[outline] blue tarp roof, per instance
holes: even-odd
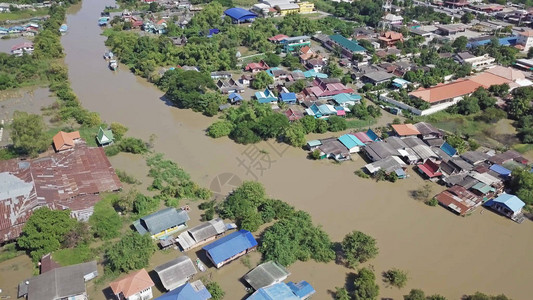
[[[380,139],[375,132],[370,129],[368,129],[366,133],[369,138],[373,141],[379,141]]]
[[[295,93],[281,93],[280,96],[281,100],[285,102],[290,101],[296,101],[297,98]]]
[[[486,206],[491,206],[495,204],[495,203],[499,203],[504,205],[514,212],[516,212],[520,210],[526,204],[520,199],[514,195],[504,193],[497,197],[497,198],[490,200],[485,203]]]
[[[249,297],[246,299],[251,300],[300,300],[300,298],[295,295],[289,287],[288,285],[283,282],[269,286],[261,288],[255,292]]]
[[[224,14],[230,17],[235,20],[239,21],[243,21],[256,18],[257,16],[256,14],[248,10],[242,8],[234,7],[228,9],[224,11]]]
[[[310,295],[314,294],[315,290],[308,282],[304,281],[301,281],[297,283],[292,282],[288,282],[287,285],[292,291],[293,293],[301,299],[303,299]]]
[[[345,103],[349,101],[353,101],[356,102],[361,100],[361,96],[356,94],[341,93],[341,94],[334,95],[333,98],[334,101],[340,104]]]
[[[347,134],[340,136],[338,139],[345,147],[349,149],[353,148],[357,146],[365,146],[365,144],[361,142],[358,138],[350,134]]]
[[[186,283],[186,284],[175,289],[159,297],[155,298],[155,300],[206,300],[212,297],[208,290],[205,287],[197,292],[190,283]]]
[[[457,152],[457,150],[451,146],[451,145],[446,142],[444,142],[444,144],[439,148],[443,151],[450,156],[454,156]]]
[[[216,264],[220,263],[237,254],[251,248],[257,246],[257,242],[249,231],[245,230],[239,230],[217,240],[208,245],[203,247],[203,250],[207,251],[214,262]]]
[[[510,176],[512,172],[506,168],[500,165],[496,164],[495,164],[491,166],[490,169],[491,170],[499,174],[499,175],[506,176]]]

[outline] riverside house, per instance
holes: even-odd
[[[215,266],[217,269],[232,261],[256,249],[258,245],[258,243],[250,232],[246,230],[239,230],[219,239],[204,247],[202,249],[206,251],[207,256]]]
[[[149,233],[153,239],[167,236],[177,232],[187,227],[186,222],[190,220],[188,213],[184,209],[166,208],[159,211],[141,218],[133,223],[134,228],[141,234]]]

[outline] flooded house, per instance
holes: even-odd
[[[224,223],[222,219],[217,218],[201,224],[189,229],[178,236],[178,242],[184,251],[187,251],[194,248],[214,240],[222,235],[227,231],[227,227]]]
[[[53,138],[53,145],[56,152],[58,152],[71,149],[75,147],[76,143],[80,142],[81,139],[79,131],[76,131],[68,133],[67,132],[59,131]]]
[[[169,207],[141,218],[133,223],[133,227],[141,234],[149,233],[153,239],[167,236],[182,230],[187,227],[186,222],[190,220],[189,216],[186,210]]]
[[[269,286],[260,288],[247,298],[245,299],[252,300],[277,300],[281,299],[286,300],[302,300],[309,299],[315,292],[314,288],[306,281],[302,281],[297,283],[292,282],[286,283],[282,282]]]
[[[482,204],[482,198],[463,187],[458,185],[455,185],[451,187],[435,196],[441,206],[445,207],[459,215],[463,216],[475,210],[478,206]]]
[[[109,285],[113,293],[117,300],[145,300],[152,299],[153,297],[152,289],[155,285],[149,275],[147,271],[143,267],[143,269],[133,272],[117,280],[110,283]]]
[[[290,273],[286,268],[279,264],[273,261],[269,261],[261,264],[246,274],[243,278],[251,287],[255,290],[281,282],[285,280],[290,274]]]
[[[63,267],[59,267],[37,276],[26,280],[20,283],[18,289],[18,297],[24,297],[28,300],[46,300],[69,299],[88,299],[86,287],[86,282],[91,280],[98,276],[96,260],[95,261]]]
[[[371,174],[375,174],[380,170],[384,171],[387,175],[392,173],[396,173],[397,177],[401,179],[407,176],[405,172],[406,168],[406,164],[397,156],[390,156],[384,159],[365,165],[365,169]]]
[[[114,137],[111,129],[104,129],[100,127],[96,137],[98,144],[102,146],[106,146],[111,144],[114,143]]]
[[[212,296],[204,285],[200,279],[191,283],[187,283],[177,288],[172,290],[165,294],[155,299],[156,300],[177,300],[181,299],[192,300],[207,300],[212,298]]]
[[[82,142],[70,150],[62,151],[39,159],[20,161],[16,159],[0,162],[0,243],[17,238],[20,234],[23,226],[34,210],[44,206],[52,209],[70,209],[72,217],[82,221],[87,220],[92,215],[94,204],[100,200],[100,193],[120,190],[122,185],[104,152],[103,148],[88,147]]]
[[[485,203],[485,206],[488,207],[494,211],[503,215],[519,223],[521,223],[524,219],[522,212],[522,208],[526,205],[521,199],[514,195],[504,193],[494,199],[490,200]]]
[[[193,263],[191,259],[187,256],[181,256],[177,258],[154,268],[154,270],[159,277],[164,288],[168,291],[175,289],[187,283],[197,272],[196,268]]]
[[[258,245],[258,243],[250,232],[246,230],[239,230],[217,240],[202,248],[206,253],[208,258],[209,258],[216,268],[220,268],[226,264],[256,249]]]
[[[442,176],[442,171],[441,173],[440,168],[439,164],[438,164],[433,161],[429,159],[427,159],[423,164],[419,165],[418,166],[418,170],[423,174],[429,179],[437,178],[441,176]]]

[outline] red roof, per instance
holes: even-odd
[[[285,112],[285,114],[291,122],[294,121],[298,120],[304,117],[303,113],[297,110],[292,110],[294,109],[290,108]]]
[[[21,43],[13,46],[11,49],[13,51],[20,49],[27,48],[33,48],[33,43],[29,42],[23,42],[25,43]]]
[[[279,34],[275,36],[269,38],[268,40],[274,42],[279,42],[288,38],[288,36],[287,35]]]
[[[429,103],[433,103],[448,99],[459,97],[472,93],[482,85],[478,83],[471,80],[464,80],[459,80],[446,84],[439,84],[433,87],[427,88],[420,88],[408,94],[418,98]]]
[[[250,64],[246,65],[245,70],[248,71],[261,70],[265,70],[269,69],[268,63],[267,65],[262,59],[260,62],[256,63],[248,63]]]
[[[126,299],[144,290],[152,287],[155,285],[154,283],[145,269],[140,270],[132,273],[123,278],[116,281],[110,283],[110,287],[115,295],[122,294]]]
[[[441,176],[443,174],[439,171],[440,167],[436,163],[428,159],[424,164],[418,166],[418,168],[422,171],[430,178]]]
[[[352,134],[362,142],[365,143],[365,144],[373,142],[373,140],[369,138],[367,134],[364,132],[357,132]]]
[[[440,193],[435,197],[441,205],[445,206],[453,210],[459,214],[464,215],[468,213],[480,204],[482,199],[478,196],[461,186],[455,185],[450,188]]]

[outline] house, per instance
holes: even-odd
[[[247,298],[249,300],[298,300],[307,299],[316,292],[309,283],[303,281],[296,284],[292,282],[286,283],[281,282],[267,287],[263,287],[259,289]]]
[[[372,72],[364,74],[361,79],[364,83],[369,83],[375,85],[383,84],[388,82],[392,79],[396,77],[394,74],[383,71],[375,71],[377,72]]]
[[[256,14],[248,10],[242,8],[234,7],[228,9],[224,11],[224,14],[232,19],[232,22],[238,24],[248,22],[253,22],[257,16]]]
[[[35,209],[43,206],[52,209],[70,209],[72,217],[84,222],[92,215],[95,203],[99,201],[101,193],[117,191],[123,187],[102,148],[96,147],[87,147],[85,143],[81,143],[69,151],[63,151],[32,160],[20,160],[16,159],[0,161],[0,212],[0,244],[12,240],[19,236],[25,223]]]
[[[287,35],[279,34],[278,35],[268,38],[269,41],[275,43],[282,43],[280,42],[286,39],[289,38]]]
[[[186,222],[190,220],[188,213],[185,210],[169,207],[141,218],[133,223],[134,228],[141,234],[149,233],[152,238],[157,238],[167,236],[177,232],[187,227]]]
[[[156,300],[207,300],[212,298],[212,296],[204,285],[200,279],[191,283],[187,283],[155,299]]]
[[[178,236],[178,242],[184,251],[187,251],[194,248],[214,240],[225,233],[227,229],[222,219],[217,218],[201,224],[189,229]]]
[[[533,30],[526,30],[524,31],[518,32],[518,34],[516,44],[522,46],[524,52],[530,51],[529,50],[529,48],[533,46]]]
[[[257,92],[255,93],[255,97],[259,103],[268,103],[277,102],[278,100],[278,98],[267,88],[262,92]]]
[[[512,171],[502,166],[497,164],[494,164],[490,166],[489,170],[499,177],[504,180],[509,179],[511,176]]]
[[[474,166],[484,162],[488,159],[488,155],[484,153],[477,151],[469,151],[467,152],[462,154],[461,157],[462,158],[466,161]]]
[[[96,260],[91,262],[56,268],[40,275],[30,278],[19,284],[18,289],[18,297],[26,297],[27,300],[47,300],[70,299],[87,299],[86,282],[91,280],[98,276]]]
[[[299,13],[304,14],[311,13],[313,12],[315,7],[313,2],[302,1],[304,2],[299,2],[297,3],[299,7]]]
[[[298,120],[304,117],[304,114],[300,110],[292,108],[290,108],[285,111],[285,114],[288,118],[290,122],[293,122]]]
[[[388,157],[366,165],[364,167],[370,174],[374,174],[381,170],[388,174],[395,172],[399,178],[405,178],[405,174],[406,164],[397,156],[388,156]]]
[[[293,37],[288,37],[280,41],[280,45],[282,43],[284,52],[292,52],[306,46],[310,46],[311,45],[310,38],[309,36],[297,36]]]
[[[419,165],[418,166],[419,171],[424,174],[430,179],[442,176],[442,172],[440,172],[440,166],[428,158],[423,164]]]
[[[232,93],[228,95],[228,101],[232,104],[239,104],[243,101],[243,97],[238,93]]]
[[[465,188],[459,185],[455,185],[435,196],[439,204],[462,216],[466,215],[474,210],[480,205],[482,204],[482,198],[469,191]]]
[[[442,36],[446,36],[458,34],[462,32],[465,32],[467,28],[468,27],[463,24],[444,24],[440,25],[436,25],[435,27],[437,28],[436,33]]]
[[[316,72],[321,72],[326,65],[326,63],[324,59],[320,57],[315,57],[317,58],[312,58],[307,60],[306,62],[306,66],[308,69],[312,69]]]
[[[202,249],[206,251],[207,256],[217,268],[219,268],[232,261],[256,249],[258,244],[251,233],[246,230],[239,230],[219,239],[204,247]]]
[[[476,56],[471,54],[468,52],[463,52],[456,54],[455,59],[455,60],[461,64],[470,64],[472,68],[472,69],[479,70],[485,68],[491,67],[494,63],[495,62],[495,58],[490,57],[489,54],[485,54],[480,56]]]
[[[338,113],[334,106],[328,104],[316,105],[316,103],[313,103],[309,108],[305,109],[305,111],[308,115],[313,116],[316,118],[327,118],[330,116],[337,115]]]
[[[394,78],[392,81],[392,85],[397,88],[402,89],[404,89],[408,87],[408,86],[412,83],[408,81],[401,78]]]
[[[244,86],[250,86],[251,82],[254,78],[253,75],[249,74],[243,74],[240,79],[240,83]]]
[[[511,161],[515,161],[521,164],[526,165],[528,164],[528,160],[524,158],[521,154],[513,150],[508,150],[508,151],[494,155],[488,159],[491,163],[496,164],[502,165],[507,163]]]
[[[11,52],[12,54],[17,56],[21,56],[25,53],[29,54],[33,53],[34,49],[34,47],[33,43],[29,42],[25,42],[16,45],[11,48]]]
[[[297,98],[295,93],[280,93],[279,100],[283,102],[283,103],[292,104],[296,104]]]
[[[76,131],[68,133],[61,131],[59,131],[53,138],[53,144],[56,152],[64,151],[70,149],[71,149],[79,142],[81,138],[79,132],[80,131]]]
[[[275,5],[274,7],[278,13],[282,16],[286,16],[287,14],[294,13],[298,13],[300,9],[300,6],[296,3],[282,2],[280,3]]]
[[[396,45],[396,43],[405,41],[402,33],[400,33],[392,31],[387,31],[382,33],[380,37],[378,38],[382,47],[391,47]]]
[[[361,99],[362,99],[361,96],[356,94],[340,93],[341,94],[334,95],[332,98],[333,102],[336,102],[334,103],[343,107],[348,107],[360,103]]]
[[[451,146],[451,145],[446,142],[444,142],[440,147],[441,150],[451,157],[453,157],[457,152],[457,150]]]
[[[304,95],[317,98],[318,99],[329,99],[338,94],[347,93],[352,93],[355,91],[351,88],[349,88],[342,84],[339,79],[331,78],[316,78],[313,82],[313,86],[304,88],[303,93]]]
[[[272,261],[261,264],[246,274],[243,278],[254,290],[258,290],[258,289],[282,282],[290,275],[289,271],[281,265]]]
[[[522,208],[526,205],[521,199],[514,195],[504,193],[494,199],[487,201],[484,205],[499,213],[514,220],[519,220],[522,212]]]
[[[360,151],[361,147],[365,146],[366,145],[355,136],[351,134],[344,134],[338,138],[339,142],[341,142],[349,151],[349,153],[356,153]]]
[[[110,283],[110,287],[117,300],[147,300],[153,298],[152,289],[154,284],[149,275],[147,271],[144,268],[140,270],[133,272],[122,278],[118,280],[114,281]]]
[[[416,126],[412,124],[392,124],[391,126],[396,135],[397,135],[401,137],[412,136],[416,136],[421,134],[418,130]]]
[[[40,268],[40,274],[42,274],[57,268],[62,267],[57,262],[52,259],[52,256],[50,252],[42,257],[41,258],[39,266]]]
[[[381,141],[381,140],[377,134],[372,130],[369,128],[366,133],[367,136],[371,139],[373,140],[371,141]]]
[[[158,275],[164,288],[168,291],[172,290],[178,287],[183,285],[194,276],[197,272],[196,268],[191,259],[187,256],[181,256],[173,260],[167,262],[154,268],[154,270]]]
[[[419,136],[424,140],[434,139],[443,137],[443,133],[432,125],[428,123],[424,122],[419,122],[414,124],[415,128],[419,131]]]
[[[373,142],[375,143],[368,144],[362,149],[364,154],[371,160],[375,162],[375,161],[379,161],[390,156],[395,156],[399,155],[398,151],[392,147],[389,143],[383,142]]]
[[[328,40],[329,48],[333,48],[333,47],[337,46],[341,48],[341,53],[342,55],[351,59],[353,55],[358,53],[361,54],[367,51],[366,50],[366,49],[358,44],[357,41],[351,40],[348,39],[341,35],[337,34],[333,35],[331,35]]]
[[[239,82],[234,80],[233,78],[228,78],[230,79],[218,79],[217,83],[216,84],[219,89],[221,93],[227,94],[232,93],[239,93],[244,92],[244,88]]]
[[[247,64],[245,67],[245,71],[248,71],[253,73],[257,73],[259,72],[268,70],[270,68],[262,59],[260,62],[256,63],[255,62]]]
[[[366,145],[371,143],[374,141],[364,132],[357,132],[352,134],[359,139],[362,142]]]
[[[112,144],[114,141],[114,137],[111,129],[105,129],[105,130],[100,127],[98,133],[96,137],[97,141],[100,146],[104,146]]]
[[[483,86],[475,81],[462,79],[446,84],[439,84],[435,86],[427,88],[420,88],[408,94],[410,97],[417,98],[423,101],[428,102],[431,106],[446,103],[452,105],[460,101],[463,97],[472,93],[480,87]],[[447,108],[443,105],[443,109]]]
[[[323,79],[328,78],[328,75],[324,73],[317,72],[313,69],[310,69],[310,70],[303,72],[304,78],[318,78]]]
[[[320,158],[331,158],[337,161],[342,161],[346,160],[351,159],[350,152],[341,142],[336,139],[325,139],[320,142],[322,143],[318,148],[320,152]]]
[[[403,17],[391,13],[387,13],[382,19],[382,23],[384,24],[384,27],[390,28],[395,25],[401,25],[403,22]]]
[[[230,72],[224,71],[217,71],[215,72],[211,72],[210,74],[211,78],[215,80],[216,79],[229,79],[233,76],[232,75]]]
[[[301,48],[300,49],[300,59],[302,63],[304,63],[315,55],[314,51],[312,50],[310,46],[305,46]]]

